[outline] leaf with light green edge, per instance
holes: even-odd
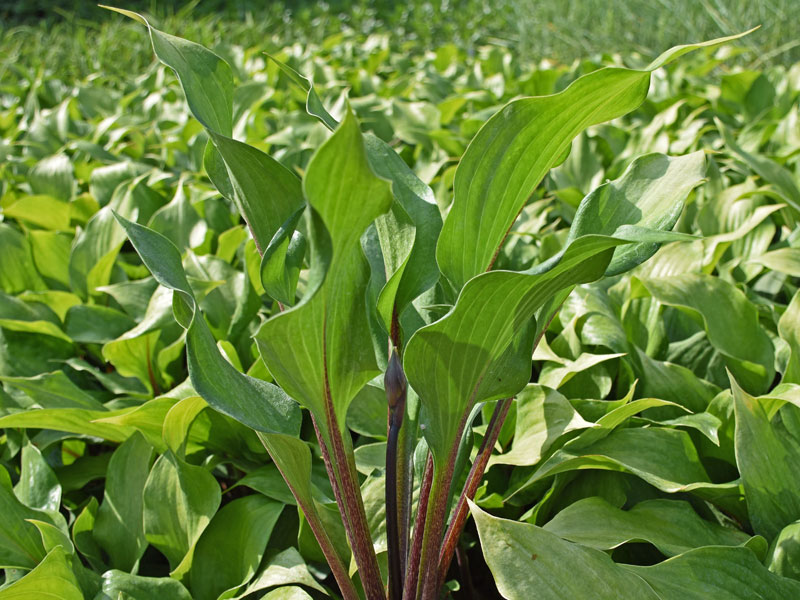
[[[347,407],[354,396],[370,379],[379,374],[374,354],[366,317],[365,294],[369,272],[359,241],[361,234],[376,217],[389,209],[391,201],[389,184],[375,175],[368,164],[363,139],[355,118],[349,110],[340,127],[316,152],[309,163],[303,185],[310,209],[307,213],[312,261],[307,293],[296,306],[267,320],[256,335],[261,356],[274,378],[289,395],[311,410],[323,432],[327,431],[326,404],[330,402],[339,426],[344,426]]]
[[[789,383],[800,384],[800,294],[795,294],[778,323],[778,331],[781,338],[788,343],[791,352],[784,372],[780,383]]]
[[[98,509],[93,535],[98,544],[107,552],[111,567],[130,572],[135,568],[147,546],[143,522],[143,491],[153,457],[153,448],[149,445],[141,434],[137,432],[132,435],[114,451],[108,467],[103,500]]]
[[[510,493],[510,497],[529,487],[536,482],[559,473],[584,469],[601,469],[632,473],[658,489],[669,493],[684,492],[713,487],[689,435],[685,432],[666,428],[623,428],[611,432],[603,438],[588,444],[580,436],[555,452],[531,477]],[[584,435],[596,431],[590,428]]]
[[[102,550],[95,540],[92,534],[95,525],[98,506],[98,501],[93,495],[72,523],[72,540],[75,547],[78,551],[88,562],[93,569],[101,573],[106,570],[102,555]]]
[[[36,194],[47,195],[60,200],[69,201],[74,193],[75,183],[73,167],[68,156],[64,154],[58,154],[39,161],[30,171],[27,175],[32,191]]]
[[[617,565],[603,552],[566,541],[540,527],[526,523],[516,522],[491,516],[470,502],[470,509],[476,524],[484,557],[493,575],[500,594],[508,600],[528,600],[531,596],[531,590],[535,590],[537,600],[562,600],[567,597],[579,600],[618,600],[622,598],[635,598],[639,600],[659,600],[659,596],[641,578]]]
[[[713,598],[736,600],[750,600],[756,598],[766,600],[783,600],[800,596],[800,582],[770,573],[759,561],[755,554],[748,548],[716,546],[709,546],[690,551],[652,566],[622,565],[618,567],[643,578],[662,600],[707,600]]]
[[[594,424],[584,420],[574,409],[567,399],[556,391],[538,384],[530,384],[516,398],[517,409],[514,438],[510,450],[504,454],[494,455],[490,458],[489,465],[498,464],[506,464],[520,466],[536,464],[552,444],[563,435],[569,432],[594,426]]]
[[[164,577],[157,578],[134,575],[118,570],[109,570],[102,574],[102,590],[94,600],[117,600],[121,598],[157,598],[161,600],[193,600],[188,591],[180,582],[170,578]]]
[[[715,122],[727,149],[746,164],[762,178],[776,188],[782,199],[790,205],[796,214],[800,212],[800,188],[789,170],[785,167],[766,157],[748,152],[741,147],[734,138],[733,133],[720,120],[715,118]]]
[[[770,269],[795,277],[800,277],[800,248],[794,248],[788,247],[770,251],[758,256],[749,259],[748,262],[758,263]]]
[[[98,419],[126,412],[130,409],[122,409],[117,411],[97,410],[97,411],[78,408],[46,409],[31,410],[9,414],[0,418],[0,428],[47,429],[82,435],[89,435],[113,442],[124,442],[135,430],[134,428],[94,422]]]
[[[800,521],[799,521],[786,526],[774,540],[768,556],[767,565],[770,571],[779,575],[800,581]]]
[[[746,533],[704,520],[696,513],[690,504],[684,501],[661,499],[647,500],[639,503],[627,510],[621,510],[600,497],[591,497],[577,501],[561,511],[542,528],[570,541],[601,550],[610,550],[630,542],[649,542],[667,556],[674,556],[701,546],[724,545],[739,546],[751,539]]]
[[[61,232],[36,230],[31,230],[27,233],[36,269],[45,281],[49,281],[51,286],[66,289],[70,288],[69,269],[69,261],[70,249],[73,239],[73,235]]]
[[[22,448],[20,460],[20,477],[14,491],[21,502],[34,509],[58,511],[61,501],[62,489],[58,479],[52,468],[43,457],[41,451],[29,442]]]
[[[517,336],[527,327],[539,308],[547,304],[554,295],[577,284],[594,281],[602,277],[611,263],[617,247],[629,242],[646,250],[645,254],[622,254],[616,268],[632,267],[656,250],[652,244],[673,239],[673,233],[644,228],[639,221],[656,226],[672,227],[677,216],[675,206],[682,206],[686,195],[702,178],[703,154],[694,154],[674,159],[661,155],[648,155],[633,162],[620,179],[605,184],[587,196],[572,227],[579,233],[563,250],[547,261],[525,272],[493,271],[476,276],[462,289],[456,304],[444,318],[417,331],[408,343],[404,357],[404,367],[410,384],[419,395],[422,403],[426,438],[437,461],[443,461],[455,443],[460,423],[475,402],[514,396],[529,380],[531,347],[517,348],[518,360],[500,359]],[[673,192],[665,195],[659,183]],[[638,204],[647,208],[647,215],[637,208]],[[603,219],[592,218],[602,211]],[[591,208],[599,203],[604,209]]]
[[[0,271],[0,288],[11,295],[27,290],[42,290],[48,288],[35,267],[34,260],[30,244],[23,234],[7,223],[0,223],[0,254],[3,258],[3,267]]]
[[[36,195],[32,196],[25,196],[3,209],[4,216],[27,222],[43,229],[64,231],[69,229],[70,217],[70,207],[67,202],[45,195]]]
[[[278,387],[238,372],[221,354],[214,338],[196,304],[196,300],[185,274],[178,251],[172,243],[163,236],[145,227],[119,217],[120,221],[144,263],[161,285],[174,290],[173,307],[176,319],[187,331],[187,359],[191,381],[195,390],[215,409],[258,431],[296,434],[300,425],[300,412],[296,404]]]
[[[148,443],[154,447],[157,452],[162,453],[167,449],[162,437],[163,425],[166,416],[176,402],[174,398],[161,396],[147,401],[141,404],[107,416],[95,419],[92,423],[113,425],[136,429],[144,436]]]
[[[71,306],[66,315],[65,322],[65,332],[73,341],[81,343],[92,343],[103,344],[112,340],[136,326],[136,322],[124,313],[112,308],[98,305],[82,305]]]
[[[117,372],[124,377],[135,378],[145,386],[150,394],[156,394],[158,383],[155,373],[156,352],[156,345],[160,335],[160,331],[153,331],[147,334],[134,338],[127,338],[121,337],[104,344],[101,351],[103,359],[112,365]]]
[[[578,374],[588,370],[592,367],[603,362],[624,356],[624,353],[608,354],[599,354],[583,353],[574,361],[562,359],[562,366],[543,366],[538,382],[542,385],[548,386],[556,389],[560,388]]]
[[[0,600],[24,600],[47,597],[56,600],[83,600],[84,596],[72,571],[67,562],[67,557],[64,550],[60,547],[56,547],[31,571],[22,578],[8,586],[0,589]]]
[[[32,569],[45,557],[45,553],[40,536],[36,527],[28,521],[32,519],[38,520],[43,518],[44,513],[32,509],[21,503],[13,491],[9,475],[5,468],[0,467],[0,513],[3,517],[0,521],[0,568],[11,568]]]
[[[661,398],[685,407],[695,412],[704,410],[720,390],[717,386],[698,377],[690,370],[680,365],[654,360],[637,347],[634,347],[634,364],[638,364],[638,370],[640,374],[640,383],[638,387],[642,396]]]
[[[549,170],[564,158],[573,138],[588,127],[623,115],[637,108],[646,98],[650,80],[650,73],[659,63],[655,61],[648,70],[641,71],[619,68],[604,68],[580,77],[565,90],[554,95],[513,100],[487,121],[472,140],[461,160],[455,174],[453,204],[442,229],[436,252],[439,268],[458,291],[468,280],[491,266],[508,232],[530,196]],[[668,60],[682,53],[702,46],[723,43],[741,36],[734,36],[669,51],[662,56]]]
[[[58,546],[62,547],[67,555],[73,555],[75,550],[74,546],[67,532],[52,524],[44,521],[33,519],[28,519],[29,522],[35,526],[38,530],[42,539],[43,546],[46,552],[50,552],[54,548]]]
[[[288,586],[292,584],[299,584],[320,592],[325,593],[324,589],[310,573],[303,558],[295,548],[290,547],[267,560],[248,586],[236,597],[237,600],[242,599],[253,593],[272,587],[281,586]]]
[[[663,304],[690,309],[700,316],[710,342],[723,356],[727,366],[747,390],[757,394],[766,392],[774,378],[774,365],[773,346],[769,337],[759,323],[758,311],[742,292],[727,281],[708,275],[696,273],[688,273],[667,278],[643,279],[642,283],[653,297]]]
[[[219,484],[206,468],[188,464],[167,450],[155,463],[144,487],[144,530],[147,541],[166,556],[172,570],[178,565],[197,541],[219,507],[221,499]]]
[[[791,404],[786,404],[770,419],[770,407],[774,406],[776,401],[768,398],[755,398],[745,392],[731,375],[731,385],[736,423],[735,436],[736,462],[743,482],[750,520],[755,531],[772,541],[784,527],[800,518],[800,482],[796,475],[796,465],[800,463],[800,440],[784,421],[784,410],[795,418],[800,412],[800,408]]]
[[[296,586],[289,586],[276,589],[269,592],[264,596],[264,600],[313,600],[311,596],[301,588]]]
[[[252,495],[229,502],[217,512],[196,543],[189,576],[190,588],[195,600],[213,600],[233,597],[240,586],[247,583],[257,571],[273,528],[284,507],[281,503],[270,500],[260,495]]]
[[[171,407],[163,420],[162,431],[162,437],[166,445],[177,457],[185,458],[185,448],[189,439],[189,431],[196,418],[209,404],[200,396],[190,396],[180,400]]]
[[[36,404],[45,409],[73,408],[100,411],[106,410],[100,402],[77,386],[67,377],[63,371],[57,371],[50,373],[43,373],[32,378],[0,376],[0,381],[11,387],[25,392]]]
[[[18,295],[17,298],[27,303],[37,302],[45,305],[55,313],[63,323],[67,312],[72,306],[80,305],[82,300],[70,292],[52,290],[34,291],[26,291]]]

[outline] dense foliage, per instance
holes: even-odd
[[[416,175],[409,190],[439,209],[412,224],[418,229],[450,209],[457,164],[481,126],[511,99],[557,93],[602,64],[524,66],[501,46],[480,46],[472,57],[453,43],[413,57],[390,51],[389,35],[376,33],[363,41],[340,34],[316,45],[286,44],[270,60],[257,49],[219,46],[236,83],[231,115],[213,123],[165,65],[154,64],[140,77],[72,86],[20,69],[3,81],[0,111],[0,428],[0,567],[5,568],[0,600],[50,591],[61,598],[305,598],[339,594],[316,533],[268,453],[280,452],[266,437],[296,429],[313,456],[306,496],[347,571],[356,569],[309,413],[283,431],[264,431],[251,397],[217,412],[206,403],[238,389],[241,371],[258,393],[275,379],[287,389],[281,366],[300,336],[314,337],[307,323],[279,313],[324,286],[313,275],[320,246],[291,234],[299,219],[287,179],[284,213],[246,228],[232,199],[248,197],[243,189],[228,189],[207,148],[243,141],[275,158],[285,173],[301,174],[309,201],[335,187],[323,177],[326,147],[332,160],[358,146],[336,146],[362,129],[389,143]],[[637,238],[637,255],[600,282],[575,286],[535,350],[531,383],[515,396],[491,453],[483,447],[496,401],[474,407],[454,467],[455,495],[468,477],[470,454],[489,458],[447,585],[465,596],[527,598],[534,588],[542,598],[788,598],[800,593],[800,298],[799,69],[730,70],[723,61],[728,49],[699,51],[652,73],[648,98],[626,117],[588,127],[531,195],[491,264],[496,271],[540,271],[584,233],[600,234],[604,201],[650,198],[634,222],[657,216],[661,205],[682,207],[672,238]],[[384,572],[387,547],[384,484],[387,433],[386,398],[380,377],[363,386],[348,380],[333,383],[355,395],[345,415],[372,539]],[[483,280],[462,257],[483,251],[477,237],[449,252],[440,242],[436,263],[447,278],[415,304],[423,322],[443,322],[462,286],[474,292]],[[379,366],[386,366],[385,330],[393,329],[392,301],[387,306],[374,263],[367,296],[375,307],[370,330]],[[421,353],[415,364],[404,361],[412,387],[420,391],[445,379]],[[365,211],[351,233],[331,240],[336,252],[360,252],[350,244],[376,216]],[[196,368],[219,349],[218,377],[200,386]],[[387,191],[377,183],[362,191],[357,209]],[[335,135],[305,108],[309,111],[344,122]],[[425,472],[425,445],[415,455],[416,486]],[[363,364],[363,347],[345,347],[350,365]],[[315,374],[306,370],[291,396],[302,396]],[[369,258],[379,241],[368,232],[361,245]],[[449,450],[430,441],[454,432],[427,433],[434,455]],[[426,273],[424,259],[408,271]]]

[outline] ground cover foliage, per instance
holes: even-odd
[[[407,445],[415,488],[425,478],[427,442],[437,459],[455,445],[461,449],[453,466],[454,498],[441,501],[454,508],[473,458],[485,457],[488,467],[462,512],[472,514],[444,580],[454,597],[559,598],[788,598],[800,594],[800,299],[799,67],[733,68],[738,44],[697,51],[649,74],[649,94],[625,116],[581,130],[524,204],[485,275],[480,219],[474,237],[458,239],[445,222],[436,252],[393,256],[381,235],[413,249],[428,225],[435,240],[460,186],[456,167],[483,124],[511,99],[551,94],[619,59],[609,56],[568,64],[523,65],[502,45],[479,45],[473,54],[454,44],[424,49],[376,32],[365,39],[339,34],[319,43],[243,48],[224,42],[213,49],[230,65],[231,90],[218,69],[209,72],[231,104],[229,115],[205,104],[191,80],[158,63],[108,81],[101,76],[76,85],[48,77],[46,71],[7,66],[0,95],[0,382],[0,565],[4,570],[0,599],[33,597],[46,591],[63,598],[340,598],[329,550],[351,576],[357,567],[320,448],[336,435],[275,397],[276,382],[318,417],[325,407],[314,405],[318,363],[303,364],[294,344],[319,334],[312,319],[322,299],[333,305],[357,286],[373,313],[337,347],[348,360],[329,383],[348,399],[335,407],[353,456],[379,570],[389,567],[385,505],[387,402],[382,379],[395,307],[404,302],[419,318],[399,322],[406,374],[428,412],[408,421],[427,428]],[[447,328],[457,317],[479,329],[482,322],[457,295],[499,289],[510,299],[523,271],[541,276],[564,249],[601,236],[620,213],[653,229],[675,229],[659,238],[628,230],[635,252],[609,250],[594,283],[575,285],[550,323],[512,402],[490,388],[470,412],[463,438],[451,427],[462,385],[436,362],[437,335],[454,340],[449,354],[471,361],[471,339]],[[402,160],[388,163],[396,198],[423,200],[398,228],[367,227],[377,216],[358,209],[347,229],[330,229],[333,254],[383,258],[368,271],[331,266],[323,280],[315,270],[325,248],[296,210],[308,198],[326,230],[331,221],[318,199],[336,189],[336,169],[324,166],[359,149],[360,130],[388,143]],[[263,182],[245,180],[264,159],[234,139],[276,158],[284,206],[247,227],[237,210]],[[278,468],[297,432],[307,458],[305,490],[289,490]],[[362,168],[365,184],[341,198],[391,204],[389,186]],[[220,153],[243,151],[220,172],[209,138]],[[662,49],[625,59],[644,70]],[[619,197],[649,202],[608,213]],[[508,412],[502,427],[492,428],[492,415],[501,404]],[[544,332],[541,318],[519,336]],[[328,546],[314,537],[320,525],[328,533]],[[161,58],[170,63],[169,48],[155,44]],[[367,141],[371,152],[386,151],[379,141]],[[498,215],[481,215],[488,230]],[[431,388],[440,404],[425,404]]]

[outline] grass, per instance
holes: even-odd
[[[736,60],[743,66],[782,64],[788,66],[800,60],[800,40],[796,35],[796,25],[800,20],[800,3],[795,0],[617,0],[610,2],[595,0],[500,0],[490,4],[480,0],[432,1],[415,0],[405,3],[341,0],[328,3],[196,0],[187,4],[171,1],[136,1],[123,3],[129,8],[151,14],[163,29],[212,47],[220,45],[267,49],[287,38],[317,43],[348,28],[364,38],[375,31],[395,31],[394,44],[412,41],[418,49],[431,49],[451,42],[469,51],[486,42],[508,47],[521,62],[534,63],[546,58],[566,63],[613,48],[623,56],[636,52],[651,55],[673,45],[733,34],[761,24],[761,29],[749,38],[750,45]],[[142,68],[152,61],[151,48],[132,23],[122,22],[91,2],[72,0],[72,4],[47,0],[35,3],[18,1],[0,7],[0,75],[14,65],[43,70],[63,80],[80,80],[100,71],[112,79],[123,74],[120,69]]]

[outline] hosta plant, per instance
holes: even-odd
[[[696,243],[697,237],[672,232],[687,199],[706,177],[706,158],[702,150],[672,157],[658,153],[627,157],[625,169],[577,202],[568,233],[545,244],[531,244],[525,262],[516,255],[527,238],[512,230],[549,171],[566,160],[574,139],[590,127],[630,113],[645,101],[653,72],[687,51],[724,42],[731,38],[669,50],[644,69],[610,68],[589,72],[555,95],[514,99],[486,121],[471,141],[454,172],[452,202],[442,213],[431,190],[384,139],[366,131],[349,107],[330,115],[310,81],[276,59],[279,70],[305,97],[307,111],[330,130],[304,168],[289,168],[260,149],[237,140],[235,75],[227,62],[205,48],[159,31],[133,12],[119,11],[147,25],[157,57],[177,73],[205,149],[202,164],[219,193],[238,208],[256,248],[255,269],[246,268],[237,291],[245,298],[230,317],[231,341],[221,339],[217,312],[210,316],[208,297],[218,283],[190,253],[181,254],[168,227],[155,227],[143,195],[100,209],[89,226],[120,240],[122,229],[159,286],[150,304],[170,307],[185,346],[192,393],[171,390],[173,400],[150,408],[160,410],[166,437],[153,439],[114,428],[137,422],[127,415],[82,421],[82,432],[123,443],[113,454],[107,477],[104,504],[87,505],[73,524],[74,545],[93,562],[115,566],[104,575],[103,589],[119,593],[137,586],[135,571],[148,542],[167,558],[173,579],[158,579],[163,597],[187,597],[181,581],[199,598],[233,597],[252,572],[225,576],[226,554],[214,555],[214,544],[269,537],[278,520],[280,505],[259,495],[241,497],[220,508],[220,489],[206,469],[187,460],[191,422],[208,405],[245,426],[241,454],[255,438],[265,447],[299,510],[305,546],[325,560],[343,598],[435,598],[440,596],[469,515],[474,516],[484,555],[503,596],[522,599],[540,581],[551,582],[541,597],[673,598],[697,564],[715,574],[728,570],[757,573],[754,583],[790,598],[797,586],[766,571],[749,548],[764,540],[705,524],[684,502],[647,499],[626,513],[598,496],[571,504],[543,529],[533,524],[569,481],[561,476],[575,469],[601,469],[636,473],[663,492],[691,491],[736,518],[735,485],[711,484],[700,466],[686,480],[619,456],[617,445],[629,438],[652,453],[686,449],[687,464],[694,465],[683,426],[717,434],[709,413],[674,417],[673,427],[614,428],[646,409],[674,409],[680,402],[645,397],[608,404],[590,423],[581,418],[555,389],[531,383],[533,354],[555,359],[543,336],[562,306],[573,316],[603,317],[604,332],[623,330],[619,358],[637,306],[680,305],[704,315],[709,339],[723,358],[712,373],[730,371],[737,419],[763,427],[753,395],[768,391],[774,375],[772,348],[745,296],[702,273],[671,279],[631,280],[626,316],[618,322],[607,306],[617,297],[575,286],[598,281],[610,288],[622,274],[650,259],[664,242]],[[619,566],[602,553],[620,543],[571,525],[596,521],[647,522],[649,510],[690,530],[707,528],[702,543],[691,545],[652,527],[654,543],[668,556],[706,545],[653,567]],[[510,503],[556,479],[521,523],[497,518],[473,503],[489,464],[522,466],[503,494]],[[76,551],[58,528],[38,520],[48,557],[24,564],[40,576],[71,579],[66,556]],[[713,323],[713,300],[722,289],[755,343],[737,350]],[[376,400],[387,415],[382,443],[353,446],[359,413],[375,408]],[[547,449],[524,428],[527,416],[540,409],[561,433],[582,432]],[[121,492],[137,480],[146,519],[128,533],[137,546],[115,545],[115,532],[143,510]],[[556,388],[599,355],[584,354],[562,369],[538,372],[540,383]],[[785,505],[777,518],[759,521],[756,531],[774,538],[798,513]],[[246,375],[233,345],[252,332],[259,355]],[[517,432],[510,452],[492,456],[507,417],[514,407]],[[33,469],[43,461],[32,444],[23,451],[23,468]],[[576,333],[565,326],[559,337],[580,349]],[[20,519],[36,520],[38,514],[13,505]],[[147,362],[151,395],[158,395],[158,382]],[[255,328],[248,321],[259,310],[267,317]],[[707,597],[735,585],[725,578]],[[22,413],[4,423],[25,428]],[[756,504],[770,505],[768,494],[755,494]],[[132,278],[145,275],[141,267],[128,265]],[[152,443],[161,455],[151,469]],[[612,346],[620,337],[608,334],[603,344]],[[17,494],[36,500],[23,484]],[[634,355],[647,369],[649,354]],[[711,384],[696,386],[712,397]],[[784,411],[788,430],[796,422]]]
[[[556,95],[515,99],[491,117],[474,137],[455,170],[453,202],[443,219],[429,189],[384,140],[364,131],[349,107],[338,122],[324,107],[311,82],[283,64],[279,66],[307,95],[307,110],[332,131],[299,174],[260,150],[235,139],[233,132],[234,77],[228,64],[208,49],[152,28],[139,14],[119,11],[147,25],[157,57],[177,73],[190,109],[208,135],[204,167],[220,193],[236,204],[261,256],[258,277],[274,309],[254,335],[267,372],[258,378],[240,373],[217,347],[178,249],[166,237],[120,214],[114,215],[157,283],[173,291],[174,317],[185,330],[188,367],[192,385],[210,406],[255,430],[287,484],[345,599],[438,598],[474,497],[512,401],[530,382],[533,350],[574,286],[624,273],[651,257],[662,243],[687,238],[672,231],[690,192],[704,180],[704,152],[675,157],[653,153],[635,158],[620,177],[599,186],[581,201],[562,247],[542,254],[527,270],[494,269],[495,262],[518,215],[549,170],[565,160],[574,138],[588,127],[625,115],[645,101],[652,72],[694,48],[722,43],[732,38],[670,49],[644,69],[608,68],[590,72]],[[384,388],[387,401],[386,468],[361,481],[346,419],[351,402],[369,388]],[[347,548],[337,546],[312,484],[312,447],[299,435],[307,413],[346,534]],[[491,403],[494,408],[476,456],[470,456],[471,442],[465,435],[478,410]],[[498,543],[482,524],[485,517],[478,511],[480,531],[488,553]],[[375,489],[383,479],[384,501],[375,506]]]

